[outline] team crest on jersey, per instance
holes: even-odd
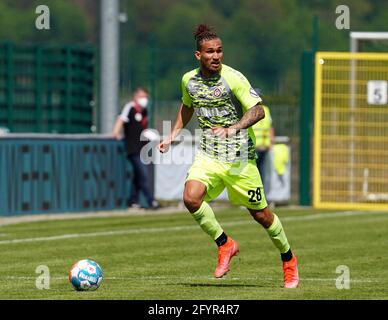
[[[222,93],[221,89],[217,87],[217,88],[214,89],[213,94],[214,96],[218,98],[219,97],[220,97]]]
[[[250,88],[250,95],[255,98],[259,98],[259,96],[257,92],[252,88]]]

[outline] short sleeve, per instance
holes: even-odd
[[[234,87],[233,85],[232,90],[234,94],[240,102],[243,107],[244,111],[245,111],[254,106],[262,102],[262,100],[258,93],[254,90],[247,79],[241,74],[240,73],[241,77],[240,78],[235,80],[234,83]]]
[[[240,72],[228,66],[224,65],[222,71],[222,75],[226,80],[233,94],[239,101],[243,109],[243,114],[249,109],[254,106],[262,102],[262,100],[258,93],[254,90],[245,76]]]
[[[187,106],[190,107],[191,107],[192,103],[191,99],[187,91],[187,84],[188,80],[186,76],[183,76],[182,81],[182,103]]]
[[[132,104],[131,103],[127,103],[124,107],[120,115],[119,116],[122,121],[126,123],[130,122],[129,121],[129,120],[128,116],[131,109],[132,108]]]

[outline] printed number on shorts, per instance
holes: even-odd
[[[260,188],[259,187],[255,190],[248,190],[249,202],[254,202],[261,201],[262,197]]]

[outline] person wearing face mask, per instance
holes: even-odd
[[[141,159],[140,154],[141,150],[149,141],[142,141],[140,138],[142,131],[148,127],[147,107],[149,100],[149,96],[148,91],[144,88],[139,87],[134,91],[133,100],[126,103],[117,119],[113,131],[113,135],[118,141],[122,138],[121,133],[123,128],[124,134],[124,139],[127,153],[127,157],[133,166],[134,174],[133,186],[129,204],[130,208],[139,208],[139,192],[143,193],[147,201],[149,209],[158,209],[160,206],[158,202],[153,198],[149,185],[147,167]]]

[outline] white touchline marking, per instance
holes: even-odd
[[[110,236],[145,233],[152,233],[194,230],[198,228],[198,225],[192,224],[193,225],[169,227],[149,228],[128,229],[107,231],[87,233],[63,234],[64,235],[42,237],[1,240],[0,245],[5,244],[26,243],[30,242],[49,241],[69,239],[88,237]],[[288,217],[281,217],[281,221],[293,221],[314,220],[340,217],[364,215],[370,215],[383,214],[387,215],[387,212],[379,211],[375,212],[361,211],[340,211],[342,212],[322,213],[302,216]],[[231,226],[251,224],[253,220],[237,220],[235,221],[223,222],[222,224],[226,226]]]
[[[213,277],[207,276],[147,276],[141,276],[139,277],[131,276],[128,277],[104,277],[104,280],[140,280],[138,281],[147,280],[153,281],[157,280],[166,281],[164,280],[178,281],[176,280],[183,281],[181,280],[192,281],[204,280],[215,281],[248,281],[255,280],[272,281],[277,279],[269,277],[235,277],[227,278],[227,277],[219,279]],[[325,282],[334,282],[338,279],[334,278],[300,278],[300,281]],[[37,277],[21,276],[5,276],[0,278],[1,281],[3,279],[8,280],[35,280]],[[355,283],[369,283],[384,282],[380,279],[374,279],[366,278],[364,279],[351,279],[348,281]],[[49,278],[52,280],[68,280],[68,277],[62,276],[53,276]]]

